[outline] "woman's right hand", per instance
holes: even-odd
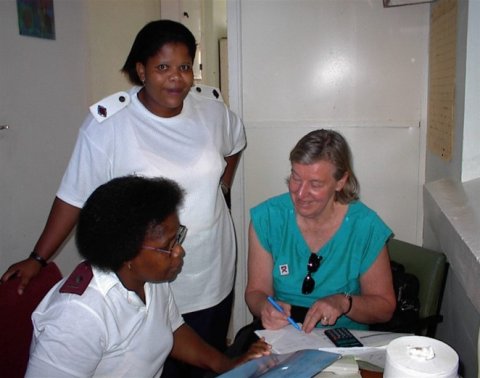
[[[11,265],[1,278],[2,283],[12,278],[17,277],[19,278],[19,283],[17,291],[19,295],[22,295],[25,289],[29,283],[31,279],[39,273],[42,267],[38,262],[29,258]]]
[[[42,256],[47,261],[66,239],[75,226],[81,209],[65,202],[57,197],[55,197],[46,225],[39,239],[33,249]],[[18,288],[18,295],[22,294],[32,278],[36,276],[42,268],[39,262],[33,259],[29,258],[11,265],[1,278],[2,283],[14,277],[18,277],[20,281]]]
[[[265,303],[261,310],[260,316],[262,324],[265,329],[279,329],[284,327],[289,324],[287,317],[290,316],[291,305],[280,301],[277,302],[282,308],[284,312],[283,313],[274,308],[266,299]]]

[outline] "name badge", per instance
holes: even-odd
[[[288,275],[289,273],[289,269],[288,264],[283,264],[279,266],[280,275]]]

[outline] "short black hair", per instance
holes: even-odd
[[[160,224],[170,215],[177,211],[183,202],[184,192],[176,182],[165,178],[146,178],[138,176],[124,176],[112,180],[100,186],[90,195],[80,213],[76,231],[76,244],[81,256],[87,260],[94,266],[106,271],[117,271],[127,261],[131,260],[140,253],[141,246],[149,230],[153,227]]]
[[[181,43],[187,46],[190,56],[193,62],[195,57],[197,45],[194,36],[189,29],[182,24],[178,22],[170,20],[157,20],[147,24],[141,29],[137,35],[124,65],[121,70],[128,78],[132,84],[141,86],[142,82],[138,76],[136,69],[136,64],[139,63],[146,65],[148,59],[153,56],[167,43]]]

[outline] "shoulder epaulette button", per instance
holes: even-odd
[[[90,111],[96,120],[100,123],[107,119],[119,111],[127,106],[130,102],[130,97],[128,93],[124,92],[118,92],[105,98],[90,107]]]
[[[197,84],[195,87],[195,91],[205,97],[213,99],[216,99],[223,102],[223,97],[222,97],[220,92],[218,89],[214,87],[201,84]]]

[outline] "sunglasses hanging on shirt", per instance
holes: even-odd
[[[318,256],[317,254],[313,253],[311,253],[311,254],[308,261],[307,268],[307,274],[303,281],[302,288],[302,293],[305,294],[309,294],[313,292],[315,285],[315,281],[312,276],[312,273],[314,273],[318,271],[320,265],[322,260],[322,256]]]

